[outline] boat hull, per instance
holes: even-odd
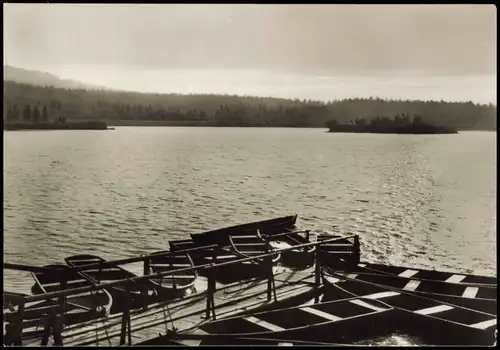
[[[37,294],[41,294],[76,288],[93,286],[93,284],[81,274],[77,272],[71,272],[69,266],[57,264],[43,266],[54,270],[52,272],[32,273],[32,276],[35,281],[35,286],[31,289]],[[87,309],[99,311],[102,307],[107,315],[110,313],[113,301],[111,294],[105,290],[99,290],[92,293],[91,292],[79,293],[76,295],[70,295],[66,298],[66,302],[71,308],[76,309],[80,308],[83,313]]]
[[[380,300],[395,308],[396,312],[391,319],[387,321],[394,330],[419,339],[427,345],[492,345],[496,328],[496,315],[466,308],[452,303],[452,300],[445,301],[433,299],[432,296],[426,296],[385,287],[371,283],[350,279],[343,280],[326,276],[323,280],[325,293],[322,301],[330,301],[354,296],[358,296],[368,300]]]
[[[135,283],[131,282],[118,287],[111,287],[107,289],[113,299],[113,304],[111,313],[118,313],[127,308],[134,309],[142,308],[150,301],[154,299],[157,292],[154,283],[148,282]],[[118,266],[113,267],[93,268],[79,272],[82,276],[92,283],[99,284],[108,283],[138,277],[134,274]],[[81,266],[99,263],[105,263],[105,260],[97,256],[84,254],[85,255],[78,255],[65,258],[66,263],[70,266]]]
[[[286,216],[262,221],[254,222],[232,226],[191,235],[192,240],[197,243],[203,245],[217,244],[223,246],[229,244],[229,235],[237,235],[254,234],[258,229],[262,235],[285,232],[285,230],[294,227],[297,219],[297,215],[293,215],[291,216]]]
[[[393,309],[387,305],[374,301],[367,303],[355,297],[341,300],[318,304],[308,303],[298,306],[280,308],[246,314],[208,323],[191,333],[183,333],[178,337],[186,339],[201,339],[201,345],[209,344],[215,341],[231,345],[234,339],[242,338],[251,339],[264,339],[285,342],[308,342],[345,343],[357,341],[371,337],[389,334],[393,330],[386,326],[386,322],[389,318]]]
[[[151,281],[158,286],[158,296],[164,300],[170,298],[180,297],[184,295],[193,287],[198,276],[196,270],[190,270],[192,271],[177,272],[157,278],[152,278]],[[149,269],[148,274],[158,274],[191,267],[194,267],[194,262],[188,254],[178,253],[180,254],[171,253],[167,255],[158,256],[159,253],[165,253],[164,251],[151,254],[149,262]]]

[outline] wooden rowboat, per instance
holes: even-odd
[[[274,250],[270,244],[269,248],[265,240],[263,239],[258,230],[254,234],[240,235],[228,235],[230,249],[236,253],[242,258],[257,256],[272,252]],[[272,261],[273,265],[276,265],[280,259],[281,254],[277,253],[277,254],[272,255]],[[251,261],[253,263],[258,263],[263,264],[265,260],[261,259],[257,259],[259,260]]]
[[[269,240],[272,247],[276,249],[284,249],[299,245],[310,243],[309,235],[309,231],[305,230],[298,230],[288,229],[282,233],[276,233],[265,235],[263,236],[265,240]],[[314,265],[314,256],[316,249],[315,245],[308,247],[281,252],[280,264],[297,269],[304,269]]]
[[[213,262],[214,255],[219,253],[213,247],[213,245],[209,245],[203,246],[195,242],[191,239],[185,239],[183,240],[179,240],[169,241],[170,251],[175,252],[196,248],[199,249],[192,251],[190,251],[189,254],[192,259],[193,263],[197,266],[208,264]]]
[[[343,238],[337,235],[319,235],[316,241],[321,241],[333,238],[339,238],[337,240],[325,243],[318,247],[322,266],[327,266],[333,269],[338,270],[350,271],[354,269],[358,268],[359,258],[359,252],[356,248],[355,242],[357,241],[353,238]]]
[[[198,339],[201,345],[208,344],[215,339],[226,340],[225,344],[232,344],[232,340],[238,338],[257,338],[270,340],[278,342],[305,342],[309,341],[326,343],[352,341],[380,334],[390,330],[385,327],[385,320],[389,317],[393,308],[382,302],[374,300],[363,300],[359,298],[349,298],[342,300],[337,300],[318,304],[308,303],[298,306],[246,314],[210,322],[190,331],[184,332],[171,339]]]
[[[353,273],[369,273],[390,275],[421,280],[439,281],[453,284],[454,283],[465,284],[473,286],[480,285],[496,287],[498,279],[494,276],[485,276],[466,274],[455,272],[447,272],[424,269],[413,268],[401,266],[386,265],[366,262],[357,262],[353,265],[353,258],[355,254],[351,254],[355,247],[352,239],[342,239],[337,241],[327,243],[326,245],[321,246],[322,255],[323,257],[322,264],[338,271],[348,270]],[[329,235],[319,235],[318,241],[341,236]]]
[[[496,328],[496,314],[476,310],[439,300],[434,299],[430,296],[394,289],[383,285],[342,276],[335,278],[324,275],[325,294],[323,301],[334,300],[356,296],[372,300],[380,300],[393,307],[398,312],[395,317],[387,322],[394,325],[400,332],[423,339],[427,345],[493,345]]]
[[[286,230],[294,227],[297,219],[297,215],[291,215],[293,216],[288,216],[271,219],[232,226],[196,234],[191,234],[191,237],[195,243],[203,245],[218,244],[223,246],[228,244],[228,236],[231,235],[233,236],[238,235],[254,234],[258,229],[263,234],[270,234],[274,232],[283,232]]]
[[[471,285],[497,286],[497,278],[493,276],[485,276],[465,274],[453,272],[446,272],[431,270],[412,268],[400,266],[394,266],[369,263],[360,263],[358,266],[359,271],[392,275],[409,278],[415,278],[421,280],[425,280],[440,281],[448,283],[455,283]]]
[[[228,230],[232,228],[213,231],[206,233],[190,235],[194,246],[198,247],[218,245],[218,249],[215,252],[211,247],[204,252],[198,251],[192,255],[203,254],[201,263],[210,263],[214,262],[213,255],[216,254],[216,262],[227,262],[259,255],[266,254],[267,250],[267,244],[259,233],[258,229],[251,227],[258,227],[258,224],[264,223],[268,225],[269,221],[236,226],[234,233]],[[257,259],[253,261],[249,261],[217,268],[217,279],[228,283],[244,279],[253,278],[265,278],[269,272],[263,259]],[[273,265],[277,264],[281,254],[276,254],[271,256]],[[287,217],[286,226],[295,221],[294,217]],[[183,241],[184,246],[190,243]],[[280,221],[273,221],[275,224]],[[271,245],[268,249],[272,250]]]
[[[196,270],[190,270],[192,271],[177,272],[157,278],[152,278],[151,281],[160,287],[160,294],[171,296],[181,296],[192,288],[198,276]],[[189,254],[172,252],[171,254],[165,255],[156,255],[164,252],[159,252],[151,254],[149,262],[149,270],[147,274],[157,274],[181,269],[195,266]]]
[[[228,235],[229,245],[221,249],[235,255],[226,256],[226,261],[242,259],[266,254],[268,251],[272,252],[273,248],[264,241],[257,231],[255,234],[239,235]],[[251,278],[267,278],[272,267],[277,265],[281,256],[278,252],[277,254],[271,254],[271,267],[268,265],[268,261],[264,258],[257,258],[256,260],[246,261],[223,267],[223,272],[226,276],[226,281],[234,281]],[[220,261],[223,255],[219,254],[216,259]],[[232,278],[227,279],[227,275],[232,275]]]
[[[195,265],[196,266],[205,265],[213,263],[227,262],[237,260],[242,258],[235,252],[230,250],[229,247],[218,247],[214,248],[213,244],[204,246],[190,239],[186,240],[170,241],[170,251],[180,251],[193,248],[200,248],[189,253]],[[256,270],[261,268],[256,264],[248,265],[236,264],[234,265],[229,265],[217,268],[215,272],[215,279],[220,282],[225,283],[237,282],[249,278],[251,278],[257,274]],[[208,277],[208,270],[202,269],[198,272],[200,276]]]
[[[466,284],[450,283],[428,280],[421,280],[414,278],[410,279],[398,276],[377,274],[332,272],[325,268],[323,274],[333,280],[344,277],[358,281],[371,283],[377,285],[407,292],[412,292],[412,294],[419,295],[473,309],[490,313],[496,315],[497,305],[497,292],[496,287],[486,286],[471,286]]]
[[[69,266],[60,264],[45,265],[44,267],[52,269],[52,272],[40,272],[32,273],[35,283],[33,290],[36,294],[50,293],[62,290],[74,289],[75,288],[92,286],[93,284],[81,274],[70,269]],[[83,310],[100,310],[102,307],[109,315],[113,300],[109,292],[105,290],[96,290],[91,292],[86,292],[68,296],[66,304],[74,308],[79,308]]]
[[[155,294],[157,289],[155,284],[151,282],[141,282],[137,283],[131,282],[122,285],[112,287],[108,290],[112,295],[115,302],[113,306],[118,311],[125,307],[125,303],[131,302],[131,309],[143,307],[145,302]],[[106,283],[138,277],[131,272],[124,269],[118,266],[107,266],[102,268],[94,267],[81,271],[80,274],[92,283],[97,284]],[[107,261],[97,256],[83,254],[85,255],[77,255],[65,258],[66,263],[70,266],[81,266],[100,263],[103,264]]]
[[[59,300],[52,299],[40,301],[36,301],[24,303],[24,300],[28,295],[20,293],[3,292],[3,344],[7,346],[11,345],[15,345],[20,342],[17,325],[20,320],[21,322],[22,341],[42,339],[46,331],[45,327],[52,323],[52,327],[56,327],[55,319],[57,315],[62,315],[59,331],[55,333],[58,333],[59,340],[54,333],[54,341],[62,346],[61,333],[64,327],[78,324],[106,317],[106,307],[88,308],[71,295],[67,295],[67,301],[64,305],[64,312]],[[46,346],[43,339],[41,344]],[[19,307],[24,304],[24,308]]]

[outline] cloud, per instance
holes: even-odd
[[[6,4],[4,8],[4,58],[9,64],[22,66],[47,65],[107,65],[176,68],[284,68],[298,71],[315,70],[368,74],[372,69],[389,73],[413,69],[429,75],[440,74],[465,75],[496,74],[496,12],[494,6],[482,5],[238,5],[214,4],[210,5],[188,4],[139,5],[41,4]]]

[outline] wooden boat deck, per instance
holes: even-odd
[[[206,279],[200,278],[195,287],[197,291],[189,297],[167,302],[159,302],[148,306],[147,310],[135,310],[131,312],[131,340],[134,345],[158,337],[159,333],[165,334],[167,329],[172,330],[173,326],[179,331],[181,331],[200,326],[209,321],[205,319],[207,297],[205,293],[207,286]],[[250,280],[227,285],[218,284],[214,296],[216,318],[222,318],[276,303],[273,301],[267,302],[267,280]],[[108,317],[106,321],[93,322],[66,329],[62,334],[63,346],[115,346],[120,345],[122,314],[120,313]],[[310,271],[299,272],[283,269],[275,274],[275,284],[277,300],[282,303],[294,297],[305,298],[314,298],[314,274]],[[23,345],[30,346],[40,346],[41,339],[37,338],[29,340],[25,340]]]
[[[327,333],[340,335],[351,332],[353,337],[347,343],[354,343],[361,328],[376,328],[376,334],[405,326],[403,333],[418,336],[423,332],[430,339],[428,344],[458,345],[470,343],[470,339],[489,346],[490,337],[496,329],[496,312],[491,311],[496,304],[496,286],[491,285],[496,278],[437,273],[398,267],[370,266],[377,268],[367,272],[359,259],[359,241],[356,235],[334,238],[330,235],[314,242],[278,248],[273,252],[246,258],[235,256],[215,244],[192,245],[188,240],[183,240],[176,252],[160,253],[166,255],[190,252],[198,266],[175,269],[175,275],[184,276],[190,271],[198,270],[198,277],[183,297],[169,298],[159,294],[145,297],[137,307],[131,307],[130,301],[137,286],[174,273],[168,270],[117,280],[113,274],[105,279],[111,282],[38,296],[6,295],[13,303],[21,299],[17,313],[12,310],[9,337],[11,344],[38,346],[44,343],[68,346],[163,345],[179,342],[186,345],[209,345],[210,341],[203,340],[196,334],[211,324],[233,317],[244,320],[244,326],[267,330],[292,331],[281,339],[272,339],[273,334],[260,334],[259,339],[230,339],[236,343],[277,345],[277,341],[305,343],[323,342],[330,343],[338,338]],[[73,294],[107,289],[120,290],[125,302],[109,314],[90,315],[92,319],[87,318],[63,325],[69,316],[63,311],[65,303]],[[123,264],[143,261],[145,271],[149,271],[151,255],[73,267],[71,271],[113,271]],[[273,266],[271,257],[277,253],[291,253],[305,257],[300,269]],[[253,260],[262,260],[263,274],[252,274],[253,278],[245,278],[240,271],[244,265],[252,265]],[[49,272],[46,268],[3,263],[6,268],[37,272]],[[295,309],[291,318],[268,319],[273,315],[281,314],[279,309]],[[50,317],[40,310],[32,319],[33,309],[45,308],[42,297],[50,302]],[[235,271],[236,282],[228,282],[220,279],[232,267]],[[252,244],[254,239],[247,231],[241,231],[239,240]],[[28,337],[23,330],[28,323],[41,328]],[[346,303],[327,303],[353,297],[360,300]],[[376,301],[384,302],[392,309],[381,310]],[[321,326],[324,320],[334,323],[334,329]],[[303,335],[296,334],[297,327],[309,328]],[[432,295],[432,298],[414,295],[416,293]],[[384,312],[368,315],[367,310]],[[316,336],[308,336],[309,332],[318,332]],[[214,341],[213,344],[234,344]],[[223,230],[224,234],[231,238],[230,233]],[[378,327],[364,327],[375,323]],[[352,310],[354,314],[343,314]],[[278,235],[279,229],[272,229]]]

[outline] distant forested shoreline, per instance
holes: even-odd
[[[419,115],[424,123],[460,130],[496,130],[496,106],[490,104],[484,105],[467,102],[426,101],[410,100],[390,100],[377,98],[336,100],[331,102],[227,95],[201,95],[159,94],[95,90],[91,91],[80,89],[74,90],[21,84],[4,80],[4,97],[3,120],[8,123],[39,122],[56,122],[62,120],[80,121],[95,120],[105,121],[109,125],[159,125],[182,126],[228,126],[253,127],[325,127],[328,121],[334,119],[340,123],[348,123],[361,118],[368,122],[373,119],[404,114]]]

